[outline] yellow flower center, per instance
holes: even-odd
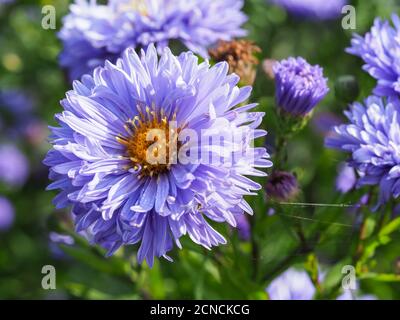
[[[148,11],[146,3],[146,0],[129,0],[131,1],[126,1],[119,5],[118,10],[118,11],[122,13],[123,12],[135,11],[140,13],[141,15],[146,16],[148,15]]]
[[[175,115],[170,123],[163,111],[158,115],[148,107],[143,113],[138,105],[139,115],[126,123],[125,127],[128,137],[121,135],[117,136],[117,141],[126,147],[126,152],[133,165],[134,170],[140,170],[139,177],[148,176],[153,176],[163,172],[169,169],[171,164],[176,162],[178,147],[178,136],[180,129],[174,128]]]

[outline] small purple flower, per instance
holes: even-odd
[[[0,181],[1,181],[13,187],[17,187],[23,185],[28,177],[29,171],[29,165],[28,161],[25,156],[15,145],[9,144],[2,144],[0,147]]]
[[[268,179],[265,189],[268,195],[269,196],[277,200],[283,201],[287,201],[294,198],[299,192],[298,183],[296,177],[292,173],[280,171],[274,171]]]
[[[54,181],[47,189],[62,189],[54,201],[57,209],[72,205],[72,212],[77,232],[86,231],[90,243],[102,245],[111,256],[120,246],[139,244],[138,257],[139,264],[145,260],[151,266],[156,256],[170,259],[167,254],[175,245],[181,247],[179,239],[187,234],[192,241],[208,249],[227,242],[212,226],[209,221],[229,224],[236,228],[235,214],[252,213],[251,208],[243,197],[262,187],[245,176],[266,176],[256,168],[272,166],[265,148],[251,148],[250,143],[256,138],[265,135],[265,131],[257,128],[262,121],[263,113],[250,111],[257,104],[245,104],[251,93],[251,87],[238,87],[239,78],[234,74],[228,75],[229,66],[225,61],[212,67],[206,62],[199,64],[196,56],[190,51],[175,57],[167,48],[159,59],[156,50],[152,44],[146,51],[142,50],[141,57],[130,47],[114,65],[107,61],[104,68],[95,69],[93,76],[85,75],[81,81],[75,81],[62,103],[64,111],[56,116],[60,126],[52,128],[51,140],[54,146],[43,162],[50,167],[50,179]],[[198,145],[197,140],[181,140],[175,153],[179,153],[187,147],[201,152],[201,157],[191,161],[150,162],[147,155],[150,147],[147,136],[155,131],[159,132],[155,138],[160,145],[152,152],[158,154],[173,141],[174,135],[170,132],[184,132],[188,130],[198,137],[209,136]],[[234,143],[222,147],[219,143],[221,136],[232,135]],[[214,158],[215,150],[221,158],[221,162],[214,163],[206,160]]]
[[[276,103],[284,112],[293,116],[304,117],[325,97],[329,90],[327,86],[327,79],[323,77],[323,69],[317,65],[315,66],[310,65],[307,61],[300,57],[296,58],[291,58],[276,63],[273,68],[275,76],[276,94]]]
[[[207,49],[219,40],[231,40],[235,37],[243,37],[246,33],[240,26],[248,19],[241,11],[243,0],[111,0],[105,5],[96,4],[96,1],[77,0],[70,8],[70,12],[64,19],[64,24],[59,36],[64,46],[60,59],[60,64],[68,69],[71,79],[76,79],[100,65],[107,59],[113,62],[127,47],[145,48],[154,42],[160,54],[172,39],[180,42],[189,49],[207,58],[208,54]]]
[[[337,149],[351,154],[349,165],[358,171],[359,177],[357,186],[374,185],[378,185],[380,189],[378,206],[387,202],[391,197],[398,198],[400,195],[400,106],[398,101],[396,100],[386,102],[380,98],[373,96],[366,99],[364,104],[358,103],[354,103],[345,114],[351,123],[345,124],[335,127],[335,136],[328,137],[326,140],[326,145],[331,148]]]
[[[310,278],[307,272],[294,269],[295,268],[290,268],[272,281],[266,290],[271,300],[312,300],[314,295],[316,291],[315,287]]]
[[[336,180],[336,189],[340,192],[344,194],[349,192],[350,191],[355,187],[357,182],[357,178],[356,174],[355,169],[344,163],[340,165],[339,172],[338,176]]]
[[[363,59],[365,63],[363,69],[373,77],[378,80],[377,85],[374,90],[374,94],[378,96],[387,97],[392,96],[399,97],[400,93],[400,69],[399,65],[400,57],[400,18],[395,14],[392,15],[393,27],[389,21],[376,18],[373,26],[370,31],[363,37],[359,35],[355,35],[351,42],[352,46],[346,50],[349,53],[355,55]]]
[[[0,231],[4,231],[9,229],[13,223],[14,222],[15,214],[14,208],[10,201],[4,197],[0,196]]]
[[[296,17],[313,20],[327,20],[336,19],[340,17],[343,7],[347,4],[348,0],[272,0],[273,3],[277,5],[282,7],[291,14]]]

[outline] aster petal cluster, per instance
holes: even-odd
[[[358,186],[373,185],[378,185],[380,189],[378,206],[386,203],[391,197],[398,198],[400,194],[400,106],[397,100],[387,101],[379,97],[372,96],[365,100],[364,104],[358,102],[353,104],[345,114],[349,120],[349,124],[343,124],[335,127],[335,135],[327,138],[325,143],[329,147],[334,148],[345,152],[350,153],[349,165],[357,170],[360,177],[357,182]]]
[[[297,17],[306,19],[315,20],[328,20],[335,19],[340,17],[343,6],[347,5],[347,0],[285,0],[272,0],[273,3],[277,5],[282,7],[291,14]]]
[[[79,81],[74,82],[72,91],[68,92],[62,103],[64,111],[56,116],[60,126],[52,128],[53,148],[48,154],[44,162],[50,167],[50,178],[54,181],[47,189],[62,189],[54,201],[58,209],[71,205],[77,233],[84,231],[91,243],[100,245],[107,249],[110,256],[122,245],[139,244],[138,261],[146,260],[149,265],[153,264],[155,256],[168,258],[167,253],[175,246],[181,247],[180,238],[187,234],[194,243],[209,249],[227,241],[210,225],[209,221],[236,225],[235,214],[252,213],[252,209],[244,199],[244,195],[249,195],[262,187],[245,176],[251,175],[260,176],[266,175],[256,167],[268,167],[272,165],[264,148],[254,148],[250,146],[253,139],[265,135],[265,131],[258,129],[264,113],[248,112],[256,105],[243,103],[250,97],[251,87],[237,87],[239,79],[235,74],[228,75],[228,64],[223,62],[210,67],[207,61],[200,64],[192,52],[183,53],[176,58],[167,47],[159,59],[155,47],[151,46],[139,56],[132,48],[127,49],[114,65],[107,61],[104,67],[96,68],[92,76],[86,75]],[[151,147],[147,145],[147,135],[150,129],[165,131],[173,121],[176,125],[175,133],[190,129],[199,136],[219,137],[229,133],[235,136],[234,145],[221,146],[218,138],[199,145],[193,139],[179,142],[179,152],[189,145],[201,151],[201,157],[187,163],[179,161],[162,164],[149,162],[143,158],[143,153]],[[216,154],[223,159],[216,164],[203,160]],[[169,133],[163,138],[156,138],[157,142],[172,140],[173,134]]]
[[[392,14],[393,25],[387,20],[383,20],[379,18],[375,19],[374,24],[370,31],[363,37],[359,35],[355,35],[351,42],[351,47],[347,49],[347,52],[362,58],[365,62],[363,69],[377,80],[377,85],[374,90],[374,95],[390,97],[391,96],[398,97],[400,93],[400,20],[396,14]]]
[[[103,63],[105,59],[113,61],[128,47],[145,48],[152,43],[156,44],[160,52],[173,40],[180,42],[189,49],[206,58],[208,57],[207,48],[220,40],[230,40],[235,37],[240,37],[246,34],[241,25],[248,19],[241,11],[243,0],[109,0],[106,5],[97,4],[96,1],[76,0],[75,4],[71,5],[71,13],[64,18],[64,25],[59,35],[64,45],[64,49],[60,57],[60,64],[69,70],[71,79],[76,79]]]
[[[274,64],[273,69],[275,75],[276,97],[276,103],[284,112],[293,116],[303,117],[309,113],[325,96],[328,92],[327,79],[323,77],[323,69],[317,65],[315,66],[310,65],[306,60],[300,57],[296,58],[292,57]]]

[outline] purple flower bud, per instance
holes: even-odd
[[[297,195],[299,191],[297,179],[293,174],[286,172],[278,171],[274,171],[270,176],[268,180],[265,188],[267,193],[271,198],[282,201],[286,201],[292,199]]]
[[[285,112],[293,116],[302,117],[306,116],[325,96],[328,92],[327,79],[323,77],[323,69],[317,65],[315,66],[310,65],[306,60],[300,57],[296,58],[290,58],[276,63],[273,68],[275,76],[276,96],[276,102],[279,108]]]

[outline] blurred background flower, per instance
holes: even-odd
[[[355,170],[347,164],[346,163],[342,163],[339,167],[339,171],[338,176],[336,180],[336,189],[342,193],[347,193],[353,189],[356,185],[357,181],[357,178]]]
[[[271,300],[312,300],[315,294],[316,290],[308,274],[304,271],[297,270],[293,268],[287,270],[279,276],[272,281],[270,285],[266,289],[268,295]]]
[[[173,1],[157,0],[153,1],[145,0],[134,2],[130,0],[109,0],[106,5],[98,4],[94,1],[79,0],[70,6],[70,12],[64,19],[63,27],[59,34],[64,47],[63,51],[60,56],[60,64],[69,70],[69,75],[71,80],[80,78],[84,73],[89,73],[97,66],[102,65],[106,59],[114,62],[119,55],[128,47],[139,48],[147,48],[151,43],[155,43],[160,53],[172,40],[199,54],[204,58],[208,57],[207,48],[221,40],[230,40],[247,34],[241,26],[248,19],[241,10],[243,4],[243,0],[179,0]]]
[[[286,10],[292,15],[298,18],[303,18],[313,20],[328,20],[335,19],[339,18],[342,12],[342,8],[347,4],[347,0],[269,0],[273,3],[284,8]]]
[[[29,165],[28,161],[25,156],[15,145],[11,144],[0,144],[0,181],[9,185],[13,187],[17,187],[21,186],[26,182],[29,172]]]
[[[4,197],[0,196],[0,231],[5,231],[9,229],[13,223],[15,214],[14,208],[10,202],[9,200]]]

